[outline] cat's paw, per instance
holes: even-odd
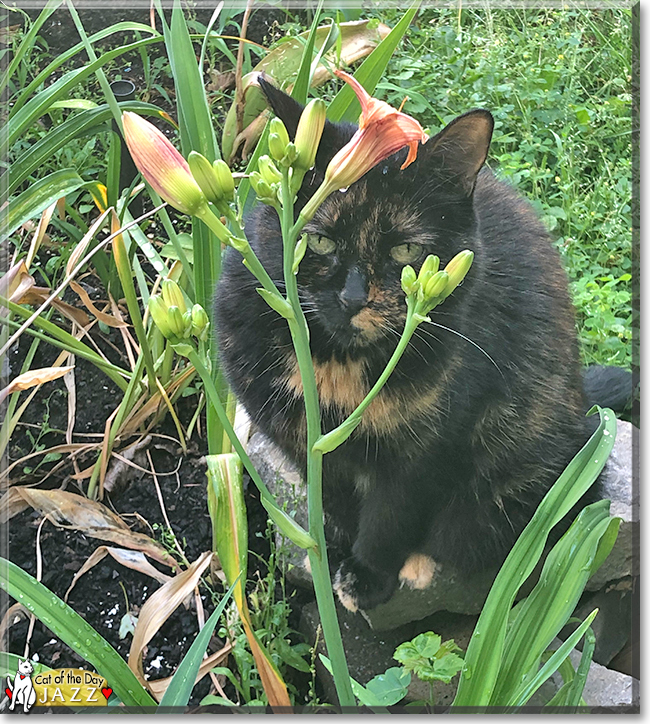
[[[352,558],[348,558],[341,563],[334,577],[333,587],[342,605],[351,612],[361,611],[371,609],[389,599],[396,587],[397,581],[391,577],[371,570]]]
[[[422,553],[413,553],[407,559],[399,573],[399,579],[401,588],[405,585],[412,589],[421,590],[430,586],[438,566],[432,558]]]

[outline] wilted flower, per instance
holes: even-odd
[[[207,205],[206,199],[191,173],[187,162],[170,142],[155,126],[133,112],[123,112],[122,117],[125,138],[129,151],[138,170],[155,191],[166,201],[181,212],[194,215]]]
[[[388,104],[370,96],[357,80],[343,71],[335,70],[335,74],[346,81],[354,90],[361,105],[362,111],[359,121],[359,127],[351,139],[333,158],[326,169],[324,182],[301,213],[304,219],[310,219],[324,199],[335,190],[348,187],[376,165],[405,146],[409,146],[409,154],[400,169],[404,169],[415,160],[419,142],[424,143],[428,138],[418,121],[406,114],[399,112]]]

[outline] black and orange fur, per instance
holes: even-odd
[[[418,149],[418,160],[401,172],[405,149],[371,170],[345,192],[336,192],[325,202],[305,230],[336,241],[336,252],[325,257],[308,249],[297,276],[300,294],[309,325],[312,353],[320,395],[324,432],[336,426],[359,404],[379,376],[397,343],[407,311],[400,283],[401,267],[388,253],[393,246],[407,242],[421,245],[421,257],[413,265],[417,270],[427,254],[438,254],[443,265],[464,248],[474,250],[475,261],[464,283],[421,326],[383,391],[368,409],[359,428],[344,445],[324,458],[324,496],[328,541],[333,553],[339,598],[350,608],[370,608],[388,599],[401,579],[413,586],[425,586],[439,564],[470,571],[502,561],[541,499],[588,436],[573,312],[559,256],[529,204],[483,166],[492,133],[492,116],[486,111],[475,111],[460,117]],[[305,421],[300,379],[287,325],[254,291],[259,284],[242,264],[238,252],[228,249],[216,297],[216,318],[221,357],[229,382],[256,424],[304,469],[305,462]],[[282,243],[276,211],[261,206],[247,222],[247,235],[273,280],[282,288]],[[354,132],[354,126],[327,124],[314,170],[307,174],[296,203],[296,214],[321,182],[325,165]],[[301,106],[262,81],[274,109],[293,135]]]

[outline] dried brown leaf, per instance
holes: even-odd
[[[129,327],[126,322],[118,320],[113,316],[99,310],[93,303],[85,289],[81,285],[74,281],[70,281],[70,286],[80,298],[85,307],[100,321],[112,328]]]
[[[128,659],[129,666],[145,687],[149,683],[145,680],[142,664],[142,653],[144,648],[176,609],[193,590],[198,583],[204,571],[209,565],[213,554],[209,552],[205,552],[184,571],[175,577],[152,594],[141,609],[133,637]]]
[[[69,595],[79,579],[82,576],[103,559],[107,555],[111,556],[119,563],[131,569],[147,575],[163,584],[173,579],[169,576],[164,574],[159,571],[149,563],[142,552],[107,546],[100,546],[93,552],[74,576],[72,581],[64,596],[64,600],[67,601]]]
[[[57,527],[70,528],[82,531],[86,535],[116,544],[122,547],[142,551],[151,558],[171,567],[178,565],[171,555],[160,545],[148,536],[131,531],[121,518],[99,502],[90,500],[80,495],[60,490],[41,490],[37,488],[13,487],[14,495],[19,494],[32,507],[44,515]],[[4,499],[0,503],[0,514],[1,516]]]
[[[232,644],[228,643],[221,649],[203,660],[200,666],[195,681],[195,685],[199,681],[215,667],[224,662],[232,648]],[[157,701],[161,700],[173,677],[171,676],[164,678],[148,682],[151,693],[155,697]]]

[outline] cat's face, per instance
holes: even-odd
[[[18,672],[24,676],[33,674],[33,666],[31,660],[26,660],[24,661],[19,661],[18,668]]]
[[[393,348],[403,328],[406,315],[406,302],[400,280],[403,267],[409,263],[417,272],[427,255],[436,254],[444,265],[460,250],[471,247],[474,230],[472,195],[476,176],[486,157],[492,128],[492,118],[485,110],[459,117],[419,149],[417,160],[405,169],[399,169],[406,155],[406,148],[385,160],[346,190],[334,192],[321,206],[306,227],[308,248],[299,268],[298,284],[307,319],[322,345],[345,351],[360,350],[385,343]],[[297,203],[299,209],[319,186],[328,162],[353,134],[354,126],[327,123],[320,143],[315,169],[306,175]],[[302,108],[280,91],[262,82],[276,114],[283,120],[292,137]]]

